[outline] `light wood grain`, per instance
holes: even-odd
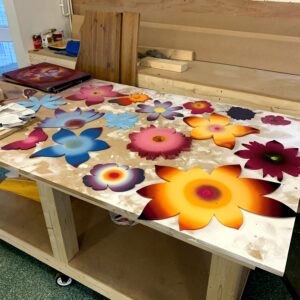
[[[172,49],[152,46],[139,46],[138,49],[139,52],[144,53],[149,50],[156,50],[160,52],[166,56],[167,58],[171,59],[187,61],[193,61],[194,59],[194,51],[177,49]]]
[[[186,71],[188,68],[188,64],[187,62],[172,60],[166,59],[162,59],[150,57],[145,57],[140,61],[140,65],[145,67],[156,68],[154,69],[164,70],[181,73],[182,72]]]
[[[249,269],[220,257],[221,256],[212,255],[211,263],[210,268],[209,279],[207,291],[206,300],[235,300],[240,299],[242,294],[248,277]]]
[[[56,258],[62,262],[66,263],[78,252],[79,248],[78,244],[76,231],[74,223],[73,214],[69,196],[52,188],[41,182],[37,182],[38,187],[40,195],[40,198],[46,223],[51,244],[54,256]]]
[[[89,73],[95,78],[117,82],[120,80],[120,57],[121,35],[121,25],[122,17],[120,13],[111,13],[107,12],[105,13],[98,11],[87,11],[84,20],[80,33],[80,40],[81,42],[80,49],[76,64],[76,69]]]
[[[120,65],[120,83],[131,85],[136,85],[137,81],[137,51],[139,31],[140,15],[137,13],[124,12],[122,15],[122,33],[121,42]]]

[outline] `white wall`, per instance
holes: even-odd
[[[68,36],[70,33],[68,17],[63,17],[59,6],[60,0],[4,0],[4,4],[8,19],[11,34],[15,47],[18,62],[20,67],[29,65],[27,51],[33,48],[32,37],[33,34],[42,32],[50,28],[63,29]]]

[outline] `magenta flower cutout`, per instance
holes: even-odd
[[[173,159],[177,157],[182,151],[189,151],[191,147],[192,139],[178,132],[172,128],[157,128],[153,125],[147,128],[141,128],[139,132],[135,132],[130,134],[129,136],[131,143],[127,145],[127,149],[138,153],[140,157],[144,157],[148,160],[153,160],[160,156],[166,159]]]
[[[105,190],[108,188],[115,192],[123,192],[128,191],[134,188],[138,184],[144,181],[145,177],[144,174],[144,170],[137,168],[132,168],[132,169],[127,166],[120,166],[114,163],[109,163],[107,164],[99,164],[93,167],[91,171],[90,170],[91,175],[87,175],[83,177],[83,182],[86,186],[91,187],[95,190]]]
[[[104,85],[106,86],[90,87],[81,87],[79,91],[75,94],[66,97],[66,99],[71,100],[77,101],[84,100],[87,106],[95,105],[104,102],[106,96],[107,97],[122,97],[126,95],[113,91],[113,85]]]
[[[184,104],[183,103],[184,108],[191,110],[191,113],[194,114],[212,113],[214,110],[210,102],[203,100],[198,100],[200,101],[188,102]]]
[[[26,139],[22,140],[19,140],[8,144],[2,147],[3,150],[27,150],[36,147],[37,143],[45,141],[48,139],[48,135],[41,129],[43,128],[37,128],[31,132]]]
[[[269,115],[268,116],[262,117],[261,120],[264,124],[279,125],[288,125],[292,122],[288,120],[281,116]]]
[[[249,150],[241,150],[234,153],[240,157],[248,160],[245,166],[248,169],[256,170],[263,169],[263,176],[269,175],[272,177],[277,177],[278,181],[283,181],[283,173],[286,173],[292,176],[297,177],[300,173],[300,157],[297,156],[298,152],[298,148],[285,148],[282,144],[277,141],[273,140],[264,145],[257,142],[251,142],[248,144],[244,144],[242,145]]]

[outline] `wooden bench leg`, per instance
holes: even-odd
[[[37,182],[43,211],[48,232],[53,252],[54,257],[60,261],[66,263],[72,259],[79,249],[77,236],[75,227],[73,214],[69,195],[63,193],[50,187],[46,184],[41,182]]]
[[[211,264],[207,292],[206,300],[235,300],[240,299],[247,281],[250,269],[236,263],[232,262],[217,255],[212,254]]]

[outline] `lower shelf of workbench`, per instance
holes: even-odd
[[[114,225],[109,218],[107,211],[79,200],[73,200],[72,203],[80,249],[76,256],[66,265],[59,262],[53,257],[45,223],[43,217],[42,209],[40,204],[12,194],[0,192],[0,238],[24,251],[82,283],[110,298],[127,299],[205,299],[211,255],[206,252],[175,239],[140,225],[131,227]]]

